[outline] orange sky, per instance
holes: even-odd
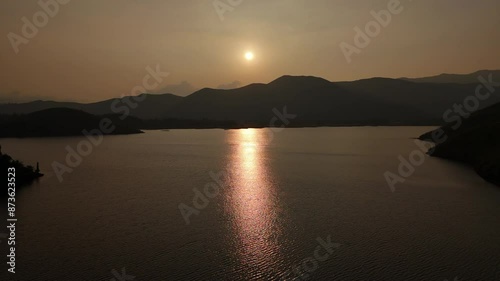
[[[223,21],[215,10],[213,0],[183,1],[148,0],[73,0],[59,6],[59,11],[25,44],[20,44],[16,53],[7,35],[11,33],[22,35],[23,16],[32,21],[34,14],[42,10],[37,1],[1,1],[0,6],[0,31],[4,36],[0,43],[0,98],[21,101],[32,100],[37,98],[88,102],[117,97],[142,84],[146,66],[160,65],[162,70],[171,73],[154,92],[171,91],[186,92],[205,87],[234,87],[256,82],[269,82],[283,74],[319,76],[334,81],[352,80],[376,76],[393,77],[411,77],[428,76],[443,73],[467,73],[482,69],[500,69],[500,0],[467,1],[463,0],[420,1],[401,0],[402,13],[392,16],[391,20],[360,54],[353,55],[351,64],[347,62],[339,46],[343,42],[354,44],[355,26],[363,28],[374,18],[369,12],[386,9],[390,0],[244,0],[223,14]],[[254,51],[255,59],[251,62],[244,60],[244,53],[249,50]]]

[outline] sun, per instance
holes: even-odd
[[[252,61],[254,59],[254,55],[253,52],[249,52],[251,51],[245,53],[245,59],[248,61]]]

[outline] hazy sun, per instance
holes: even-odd
[[[254,54],[251,52],[246,52],[245,55],[245,59],[248,61],[250,61],[254,59]]]

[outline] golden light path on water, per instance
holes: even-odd
[[[232,213],[232,229],[238,239],[235,244],[237,253],[241,263],[246,265],[245,274],[247,278],[250,273],[252,278],[262,278],[279,275],[278,269],[283,263],[282,249],[279,242],[282,237],[282,228],[279,222],[279,213],[280,209],[275,187],[267,167],[265,146],[266,142],[266,130],[248,129],[246,130],[234,130],[229,133],[229,141],[232,145],[233,149],[229,164],[230,189],[228,193],[228,212]]]

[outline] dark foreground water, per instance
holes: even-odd
[[[16,275],[7,274],[7,245],[4,239],[0,245],[3,259],[0,280],[244,280],[301,280],[300,275],[311,280],[433,280],[500,280],[500,188],[486,183],[468,168],[448,161],[428,158],[409,178],[392,192],[383,176],[386,171],[396,172],[400,154],[406,157],[417,148],[412,138],[431,129],[422,127],[370,128],[350,128],[287,129],[272,136],[268,130],[192,130],[150,131],[140,135],[108,137],[70,173],[65,173],[61,184],[50,167],[53,161],[64,163],[66,145],[74,147],[83,138],[5,139],[0,141],[5,152],[30,164],[40,161],[45,177],[31,186],[17,192],[17,228]],[[184,219],[179,206],[193,213]],[[196,195],[206,188],[212,198]]]

